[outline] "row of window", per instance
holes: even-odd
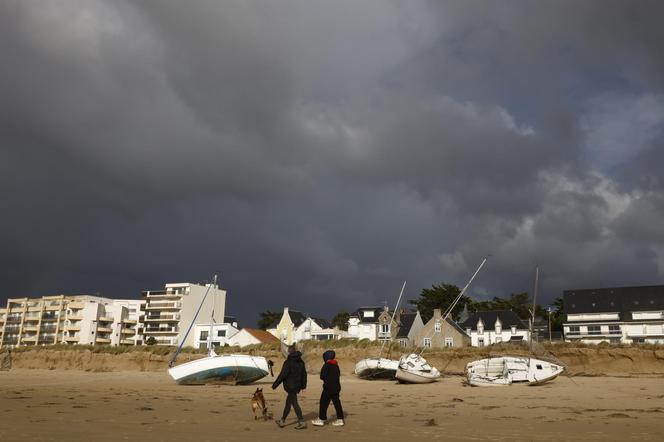
[[[592,335],[601,335],[602,333],[600,325],[588,325],[587,328],[587,334]],[[619,325],[608,325],[608,334],[621,334],[621,329]],[[581,335],[580,326],[571,326],[570,325],[568,335]]]
[[[431,348],[432,344],[432,339],[430,338],[424,338],[423,341],[423,347],[427,348]],[[451,337],[446,337],[445,340],[445,347],[453,347],[453,338]]]

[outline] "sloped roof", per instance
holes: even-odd
[[[369,306],[365,307],[361,307],[356,310],[351,316],[357,317],[360,321],[362,323],[372,324],[377,323],[380,315],[383,311],[384,307]],[[371,310],[375,313],[373,317],[363,317],[362,312],[367,310]],[[388,312],[391,314],[393,312]]]
[[[296,328],[297,327],[300,326],[307,318],[307,316],[301,312],[293,310],[289,310],[288,313],[292,322]]]
[[[568,314],[591,313],[619,313],[621,321],[632,321],[632,311],[664,310],[664,285],[654,286],[624,287],[575,290],[567,290],[563,292],[565,320]]]
[[[490,328],[494,326],[496,319],[500,318],[503,328],[515,326],[519,329],[525,329],[527,328],[518,316],[512,310],[497,310],[495,311],[486,311],[470,313],[468,319],[459,325],[463,329],[469,328],[472,330],[477,330],[477,322],[481,319],[485,327]]]
[[[451,318],[447,317],[446,320],[447,323],[451,325],[454,329],[463,334],[466,335],[466,333],[465,329],[461,328],[459,324],[452,320]]]
[[[312,317],[311,319],[322,328],[333,328],[333,325],[328,321],[324,319],[320,318],[314,318]]]
[[[405,312],[400,315],[399,321],[400,319],[400,326],[397,333],[396,338],[407,338],[409,334],[415,319],[417,315],[417,312]]]
[[[245,330],[258,340],[263,343],[271,343],[280,342],[277,338],[268,332],[263,330],[250,328],[242,328]]]

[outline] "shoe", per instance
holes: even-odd
[[[331,423],[332,426],[344,426],[345,424],[343,419],[338,419]]]
[[[311,421],[312,425],[317,426],[323,426],[325,425],[325,421],[319,418],[317,418]]]
[[[275,419],[275,423],[281,428],[283,428],[285,425],[285,421],[281,419],[277,419],[276,421]]]
[[[297,425],[293,428],[298,429],[306,429],[307,427],[307,425],[305,421],[299,421]]]

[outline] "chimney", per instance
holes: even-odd
[[[441,319],[442,315],[441,310],[439,309],[434,309],[434,319]]]

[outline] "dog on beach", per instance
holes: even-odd
[[[255,412],[260,409],[261,410],[262,418],[265,420],[269,419],[266,401],[263,395],[263,389],[258,387],[253,394],[251,400],[251,404],[252,410],[254,414],[254,419],[257,421],[258,417]]]

